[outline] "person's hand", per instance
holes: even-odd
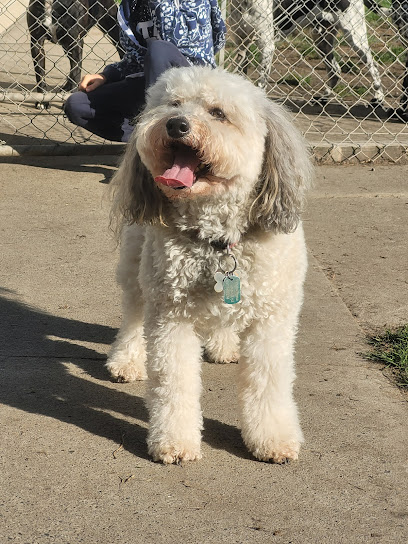
[[[101,74],[86,74],[82,79],[78,87],[80,91],[90,92],[94,90],[98,87],[102,85],[106,82],[106,77]]]

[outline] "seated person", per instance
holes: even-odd
[[[71,122],[107,140],[127,142],[133,130],[132,120],[143,108],[145,101],[145,92],[167,68],[200,64],[215,67],[215,53],[225,45],[225,25],[216,0],[198,0],[194,3],[189,0],[122,0],[118,8],[118,20],[121,30],[121,44],[125,51],[124,57],[118,62],[106,66],[100,74],[85,75],[79,84],[79,91],[69,97],[64,106],[64,111]]]

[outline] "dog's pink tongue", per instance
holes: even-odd
[[[186,147],[176,151],[176,153],[173,166],[165,171],[162,175],[155,178],[156,182],[172,187],[190,187],[193,185],[195,177],[194,172],[200,161],[197,157],[196,152],[190,148]]]

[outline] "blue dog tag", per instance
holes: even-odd
[[[223,284],[224,302],[228,304],[235,304],[239,302],[241,297],[240,294],[240,278],[232,274],[227,274],[223,280]]]
[[[241,297],[240,286],[239,271],[235,272],[237,267],[237,261],[235,257],[231,252],[229,245],[226,257],[232,258],[233,262],[233,267],[230,271],[223,270],[220,265],[221,271],[216,272],[214,276],[216,283],[214,286],[214,290],[219,293],[223,292],[225,304],[235,304],[241,301]]]

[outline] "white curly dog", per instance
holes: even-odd
[[[154,460],[170,463],[200,459],[203,422],[200,404],[201,382],[200,373],[203,347],[214,362],[238,361],[238,392],[243,440],[250,452],[260,460],[280,463],[297,458],[302,436],[292,389],[295,376],[293,354],[307,261],[304,237],[299,215],[313,169],[305,142],[282,107],[269,101],[263,91],[240,76],[207,67],[188,67],[168,70],[149,91],[146,108],[140,117],[114,180],[114,215],[123,225],[118,280],[123,289],[123,323],[109,354],[107,368],[117,381],[148,380],[147,405],[149,413],[148,450]]]

